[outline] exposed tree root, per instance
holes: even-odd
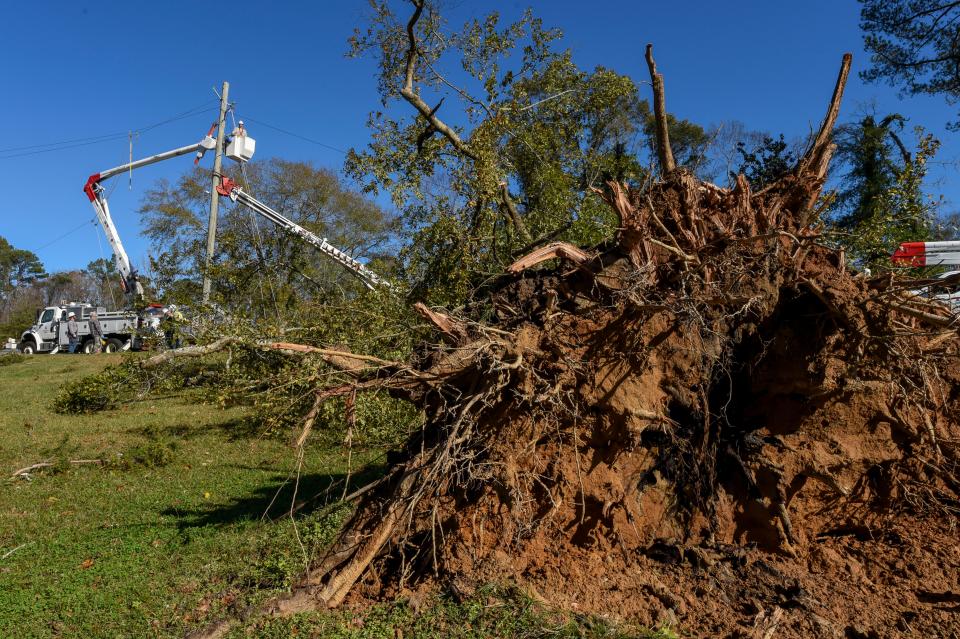
[[[486,324],[419,308],[446,343],[426,346],[409,364],[310,349],[350,376],[355,387],[387,389],[412,401],[426,413],[425,428],[412,435],[386,480],[364,494],[336,544],[282,610],[337,606],[350,597],[393,596],[440,583],[463,593],[484,582],[510,580],[524,584],[557,605],[660,623],[666,609],[695,634],[727,634],[749,628],[754,636],[820,636],[863,625],[890,627],[907,618],[912,628],[943,628],[944,617],[896,607],[916,583],[933,583],[944,592],[956,586],[960,558],[946,550],[952,524],[960,513],[958,446],[960,439],[960,339],[952,329],[928,340],[917,324],[953,329],[952,318],[898,297],[895,280],[869,280],[848,271],[842,253],[818,243],[817,204],[833,147],[830,141],[851,59],[845,55],[826,116],[811,146],[792,173],[755,194],[742,177],[730,190],[701,182],[674,164],[665,127],[663,83],[647,50],[657,107],[662,181],[638,188],[611,182],[601,194],[621,220],[615,241],[589,252],[559,242],[522,257],[490,292],[496,315]],[[875,584],[897,571],[905,575],[884,591]],[[532,270],[549,259],[563,261],[556,269]],[[911,568],[894,568],[899,553],[909,557]],[[347,387],[339,383],[318,393],[338,394]]]

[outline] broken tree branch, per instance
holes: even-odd
[[[556,242],[540,248],[517,260],[506,269],[510,273],[518,273],[549,259],[560,258],[566,259],[580,265],[586,263],[591,257],[581,249],[567,242]]]
[[[152,369],[179,358],[199,357],[220,351],[232,345],[240,345],[245,344],[250,347],[265,350],[278,351],[284,354],[317,354],[330,364],[343,372],[355,373],[372,368],[385,368],[406,369],[406,366],[398,362],[391,361],[368,355],[356,354],[343,350],[319,348],[307,345],[287,342],[246,342],[242,337],[228,336],[202,346],[191,346],[169,350],[141,361],[141,368]]]
[[[884,302],[885,305],[897,310],[907,315],[941,328],[957,328],[957,322],[955,317],[943,317],[912,308],[903,303],[888,302]]]
[[[832,146],[831,141],[833,128],[837,119],[852,60],[852,54],[846,52],[843,57],[841,67],[828,110],[815,139],[809,150],[798,164],[797,172],[811,170],[819,177],[823,177],[832,152]]]
[[[314,402],[310,410],[305,417],[302,431],[295,443],[295,448],[302,448],[311,431],[323,402],[324,397],[322,392],[316,392]]]
[[[35,470],[43,468],[52,467],[56,465],[54,462],[40,462],[17,470],[11,474],[10,478],[14,479],[20,476],[24,476]],[[75,465],[98,464],[103,464],[105,460],[99,459],[79,459],[75,460],[69,460],[68,463]]]
[[[141,361],[140,366],[145,369],[155,368],[175,359],[182,358],[198,357],[220,351],[229,346],[235,344],[239,344],[244,341],[239,337],[231,336],[227,336],[214,341],[209,344],[198,346],[189,346],[181,348],[168,350]]]
[[[257,345],[263,348],[287,353],[319,354],[324,360],[344,372],[356,372],[360,370],[377,367],[386,368],[407,368],[404,364],[368,355],[357,354],[344,350],[320,348],[302,344],[281,342],[270,342]]]
[[[455,321],[445,314],[434,311],[421,302],[416,302],[413,307],[416,312],[422,316],[446,337],[448,342],[455,344],[461,344],[465,342],[468,336],[465,327],[460,323]]]
[[[669,139],[668,120],[665,103],[663,76],[658,73],[652,52],[652,44],[648,44],[646,48],[646,59],[649,69],[654,96],[654,111],[656,127],[656,135],[658,155],[662,173],[666,175],[673,171],[676,166]]]

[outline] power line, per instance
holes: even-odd
[[[0,149],[0,154],[5,153],[10,154],[0,156],[0,160],[27,156],[69,149],[127,138],[130,133],[141,134],[172,122],[202,114],[217,108],[209,106],[209,102],[166,119],[128,132],[116,133],[35,145]],[[24,151],[20,153],[8,153],[13,151]]]
[[[96,224],[96,218],[92,218],[89,220],[84,222],[40,247],[34,249],[34,253],[38,252],[50,246],[87,226],[89,224]]]
[[[287,130],[275,126],[254,118],[245,115],[246,120],[257,123],[266,127],[313,144],[335,151],[342,154],[348,153],[344,150],[327,144]]]
[[[0,148],[0,153],[25,150],[91,141],[97,141],[105,138],[126,137],[129,132],[120,132],[116,133],[88,137],[41,144],[16,147]],[[183,117],[187,117],[201,111],[211,109],[209,101],[187,110],[168,119],[134,130],[133,133],[141,133],[150,130],[159,126]]]
[[[110,138],[111,139],[119,137],[121,135],[125,136],[126,134],[115,133],[98,136],[94,136],[88,137],[49,143],[16,147],[12,147],[0,149],[0,153],[3,153],[36,149],[76,143],[95,142]]]
[[[217,106],[211,106],[211,102],[209,101],[182,113],[148,126],[132,131],[136,134],[143,133],[168,123],[210,111],[215,110]]]

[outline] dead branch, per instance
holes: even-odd
[[[21,476],[28,476],[30,472],[43,468],[52,467],[56,465],[55,462],[41,462],[16,470],[9,478],[14,479]],[[76,460],[68,460],[68,463],[75,465],[98,464],[106,463],[101,459],[78,459]]]
[[[405,365],[399,362],[391,361],[368,355],[356,354],[345,350],[320,348],[302,344],[281,342],[258,343],[259,347],[270,350],[274,350],[289,354],[295,353],[314,354],[319,355],[326,361],[343,372],[351,372],[355,373],[373,368],[382,368],[405,369]]]
[[[314,402],[310,410],[305,417],[301,434],[297,439],[294,446],[296,448],[302,448],[311,431],[323,402],[322,392],[316,392]]]
[[[852,54],[846,53],[843,58],[840,70],[828,110],[815,139],[810,148],[798,162],[794,174],[797,178],[807,174],[817,180],[818,188],[811,189],[799,213],[799,221],[801,225],[805,226],[813,221],[814,209],[821,192],[831,157],[836,147],[832,142],[832,133],[839,111],[852,60]]]
[[[239,337],[227,336],[205,345],[187,347],[169,350],[141,361],[140,366],[145,369],[152,369],[179,358],[190,358],[204,356],[223,350],[232,345],[246,345],[253,348],[278,352],[289,355],[298,354],[316,354],[342,372],[355,374],[375,368],[388,368],[405,371],[408,367],[404,364],[367,355],[355,354],[345,350],[319,348],[298,343],[265,341],[247,342]]]
[[[889,307],[897,310],[907,315],[941,328],[957,328],[957,320],[953,317],[944,317],[909,307],[904,303],[899,303],[888,301],[882,303]]]
[[[920,348],[922,352],[931,352],[942,346],[946,342],[958,338],[958,334],[956,330],[948,330],[933,338]]]
[[[227,336],[214,341],[209,344],[197,346],[189,346],[177,349],[168,350],[141,361],[140,364],[141,368],[150,369],[158,367],[175,359],[198,357],[220,351],[234,344],[240,344],[244,342],[241,338],[233,336]]]
[[[450,342],[454,344],[463,344],[467,339],[467,332],[465,327],[445,314],[434,311],[421,302],[418,302],[413,305],[414,310],[422,316],[436,328]]]
[[[699,261],[697,257],[685,253],[677,247],[669,245],[654,238],[647,238],[647,241],[668,251],[679,257],[681,260],[695,263]]]
[[[573,224],[572,219],[559,227],[542,235],[516,250],[510,255],[515,258],[524,255],[540,245],[553,241],[563,233],[569,230]]]
[[[348,564],[334,576],[330,580],[317,597],[331,608],[338,606],[346,595],[380,551],[391,535],[400,517],[411,489],[422,474],[416,466],[411,464],[407,468],[387,506],[388,510],[372,533],[353,554]]]
[[[666,175],[673,171],[676,167],[675,161],[669,139],[668,120],[665,103],[663,76],[657,72],[656,66],[652,52],[652,44],[648,44],[646,48],[646,60],[648,65],[654,96],[654,109],[658,155],[662,173]]]
[[[795,172],[798,176],[802,172],[812,171],[819,178],[824,177],[831,153],[831,143],[832,133],[839,111],[852,60],[852,54],[846,52],[843,57],[841,67],[827,112],[816,137],[810,148],[799,162]]]
[[[5,560],[12,555],[18,551],[34,543],[35,542],[27,542],[19,545],[0,556],[0,560]]]
[[[506,269],[508,273],[518,273],[550,259],[561,258],[571,261],[578,265],[585,264],[591,257],[581,249],[567,242],[556,242],[540,248],[517,260]]]

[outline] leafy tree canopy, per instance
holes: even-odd
[[[478,284],[531,244],[559,238],[587,245],[609,236],[615,221],[592,190],[611,178],[636,183],[646,179],[653,145],[653,114],[632,79],[601,66],[587,72],[576,65],[568,51],[558,50],[559,30],[546,28],[529,10],[512,24],[504,24],[497,12],[470,21],[458,29],[449,28],[432,2],[418,0],[402,3],[373,0],[370,22],[350,39],[351,55],[373,55],[378,62],[378,87],[384,108],[369,115],[373,141],[366,149],[350,151],[346,172],[371,192],[387,191],[402,211],[409,241],[402,257],[406,276],[421,285],[421,294],[435,302],[458,303]],[[671,134],[678,161],[695,168],[702,160],[709,135],[696,124],[671,117]],[[394,13],[392,6],[403,7],[403,16]]]
[[[863,221],[873,217],[877,207],[884,203],[883,194],[889,190],[896,181],[897,177],[911,161],[911,156],[901,140],[901,133],[906,119],[898,114],[892,114],[878,119],[874,114],[866,114],[858,122],[839,126],[835,135],[839,165],[846,168],[837,194],[835,222],[840,228],[849,230],[856,229]]]
[[[45,270],[38,257],[30,251],[16,248],[9,243],[5,238],[0,237],[0,302],[5,304],[13,292],[18,288],[29,284],[45,276]]]
[[[753,190],[759,190],[785,175],[794,168],[800,156],[789,150],[783,134],[776,139],[765,133],[761,138],[752,148],[748,149],[747,145],[744,141],[737,142],[737,151],[742,159],[736,173],[745,175]]]
[[[913,129],[917,140],[911,152],[901,140],[900,132],[904,124],[902,116],[894,114],[878,119],[872,115],[865,116],[858,123],[841,127],[836,138],[839,158],[847,170],[841,178],[830,221],[838,235],[838,242],[847,247],[851,258],[856,264],[873,268],[889,268],[889,256],[900,242],[934,239],[939,201],[926,194],[923,187],[929,161],[939,148],[939,142],[920,127]]]
[[[898,85],[911,94],[944,95],[951,105],[960,97],[960,2],[939,0],[862,0],[861,22],[866,50],[871,53],[872,67],[861,74],[867,81],[885,81],[892,85]],[[960,120],[950,126],[960,128]]]

